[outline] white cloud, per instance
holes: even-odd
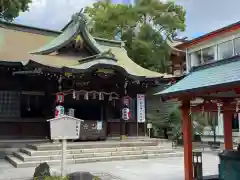
[[[44,28],[57,29],[61,29],[70,19],[73,13],[80,11],[80,9],[90,5],[97,0],[44,0],[34,0],[30,7],[29,11],[21,13],[19,17],[17,19],[16,17],[16,22],[21,23],[28,25],[40,27]]]
[[[187,29],[186,27],[186,32],[182,33],[181,36],[196,36],[196,34],[202,34],[222,27],[235,22],[239,20],[240,13],[239,11],[240,1],[238,0],[199,0],[169,0],[170,1],[174,1],[179,4],[184,6],[187,12],[186,19]],[[22,13],[16,20],[16,22],[28,25],[51,29],[55,29],[59,30],[68,22],[72,14],[78,11],[83,8],[92,4],[98,0],[34,0],[30,7],[30,11]],[[166,2],[167,0],[160,0]]]

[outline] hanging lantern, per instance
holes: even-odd
[[[85,100],[88,100],[88,92],[85,92],[84,97]]]
[[[131,116],[130,111],[130,110],[126,105],[122,110],[122,119],[125,120],[129,120]]]
[[[76,99],[76,93],[77,92],[73,91],[73,99]]]
[[[59,103],[63,103],[64,101],[64,93],[57,93],[56,96],[56,102]]]
[[[59,117],[64,115],[64,107],[59,105],[60,106],[56,106],[55,111],[55,117]]]
[[[122,100],[123,105],[125,105],[129,107],[130,107],[130,102],[131,104],[132,98],[129,96],[124,96]]]

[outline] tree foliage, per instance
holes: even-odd
[[[202,135],[205,127],[210,127],[213,134],[213,139],[215,143],[216,141],[216,130],[218,114],[213,112],[194,112],[196,113],[191,113],[191,119],[193,127],[193,134],[197,134]],[[179,107],[177,107],[173,109],[173,110],[170,114],[169,118],[170,122],[168,122],[172,125],[173,131],[173,135],[174,137],[179,135],[182,134],[182,130],[181,125],[182,127],[181,120],[181,113]]]
[[[88,7],[84,10],[90,17],[93,23],[92,33],[96,36],[109,39],[116,39],[116,35],[120,35],[121,39],[125,41],[128,54],[135,62],[144,67],[153,70],[160,72],[166,72],[170,53],[170,48],[167,42],[172,40],[176,36],[179,31],[184,31],[185,27],[185,12],[182,7],[172,2],[164,3],[158,0],[136,0],[135,5],[113,4],[109,1],[94,2],[93,7]]]
[[[6,21],[11,21],[15,18],[19,16],[19,12],[24,12],[28,10],[29,6],[29,4],[33,1],[31,0],[0,0],[0,15],[1,19],[8,20]]]

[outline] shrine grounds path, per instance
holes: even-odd
[[[67,172],[82,171],[88,171],[100,176],[104,180],[152,180],[156,179],[163,180],[184,180],[183,171],[183,157],[171,157],[173,158],[158,159],[140,160],[124,161],[120,161],[106,162],[69,165],[67,167]],[[34,168],[14,168],[9,164],[3,160],[0,160],[0,180],[10,180],[8,179],[17,180],[28,180],[32,177],[34,172]],[[219,160],[217,155],[213,153],[203,153],[203,167],[204,175],[210,175],[217,174],[218,170],[218,164]],[[52,167],[52,171],[59,172],[60,166],[58,167]]]

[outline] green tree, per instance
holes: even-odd
[[[110,1],[93,3],[93,7],[88,7],[84,10],[90,17],[93,23],[92,33],[96,36],[109,39],[115,39],[118,34],[121,39],[125,41],[128,54],[132,59],[133,61],[146,68],[160,72],[166,72],[170,53],[170,48],[167,42],[173,39],[179,31],[184,31],[185,27],[185,12],[181,6],[177,5],[172,2],[164,3],[158,0],[136,0],[135,5],[112,4]]]
[[[214,112],[195,112],[191,114],[191,118],[193,126],[193,134],[197,134],[202,135],[205,127],[210,127],[210,130],[213,134],[213,141],[215,144],[216,140],[216,129],[218,114]],[[179,108],[177,106],[170,114],[169,118],[169,122],[171,125],[173,129],[173,136],[177,138],[179,138],[181,134],[182,136],[181,119],[181,113]]]
[[[198,113],[191,113],[191,118],[193,129],[192,133],[202,135],[203,131],[205,126],[207,126],[207,120],[205,114],[204,114],[200,112]],[[182,133],[181,112],[178,106],[170,113],[169,118],[169,122],[171,125],[173,129],[173,136],[180,136]]]
[[[12,21],[15,18],[19,16],[19,12],[24,12],[28,10],[29,6],[29,4],[33,1],[31,0],[0,0],[0,18],[8,21]]]
[[[213,112],[207,112],[205,113],[204,114],[204,118],[206,119],[206,123],[205,124],[210,127],[210,130],[213,134],[213,142],[216,143],[216,129],[218,117],[218,114]]]
[[[96,36],[109,39],[115,39],[116,34],[119,32],[121,35],[129,29],[129,27],[134,26],[136,25],[137,17],[137,13],[133,7],[132,6],[128,6],[121,4],[113,4],[109,2],[100,1],[93,4],[93,7],[88,7],[84,10],[89,16],[93,24],[92,33]]]

